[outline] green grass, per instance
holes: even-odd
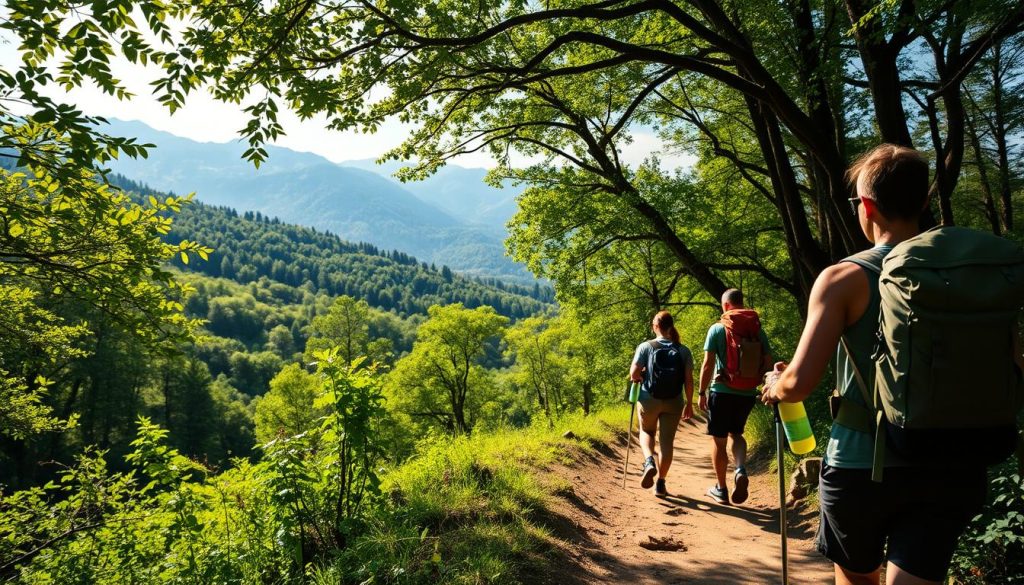
[[[370,518],[366,532],[332,564],[311,571],[309,581],[315,583],[508,583],[558,581],[560,546],[546,525],[547,513],[557,493],[567,488],[568,482],[550,471],[555,464],[567,464],[613,438],[620,422],[624,424],[627,414],[623,407],[613,407],[588,416],[574,415],[563,418],[550,428],[545,420],[527,429],[509,429],[455,438],[438,438],[421,446],[419,454],[409,462],[385,474],[382,485],[386,500]],[[563,438],[564,431],[572,431],[574,438]]]

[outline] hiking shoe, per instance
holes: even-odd
[[[744,468],[740,468],[736,470],[734,478],[735,482],[735,488],[732,497],[732,502],[736,504],[741,504],[747,500],[748,496],[749,479]]]
[[[730,503],[728,491],[724,488],[721,487],[716,484],[716,485],[708,489],[707,494],[713,498],[718,504],[729,505]]]
[[[654,478],[657,473],[656,465],[653,456],[647,458],[644,464],[642,472],[641,485],[642,489],[650,489],[654,483]]]
[[[669,495],[666,488],[665,479],[663,478],[659,478],[656,483],[655,491],[654,492],[656,497],[666,497]]]

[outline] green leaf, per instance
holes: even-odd
[[[56,118],[56,111],[52,109],[43,109],[36,112],[32,117],[35,122],[42,124],[53,122]]]

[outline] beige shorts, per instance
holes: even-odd
[[[653,434],[660,429],[659,442],[663,452],[667,449],[671,449],[674,441],[674,437],[686,403],[681,393],[678,397],[670,399],[661,399],[650,397],[638,400],[638,414],[641,430],[648,434]]]

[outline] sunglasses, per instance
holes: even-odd
[[[861,197],[852,197],[847,199],[850,203],[851,209],[854,215],[857,216],[858,212],[858,207],[861,203]]]

